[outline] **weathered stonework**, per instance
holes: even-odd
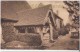
[[[6,42],[12,39],[10,39],[11,37],[11,36],[15,35],[14,28],[13,24],[14,26],[14,22],[6,22],[2,21],[1,26],[2,24],[2,33],[4,41]]]

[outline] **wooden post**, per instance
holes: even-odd
[[[53,27],[50,22],[49,26],[50,24],[50,40],[53,41]]]
[[[14,27],[14,31],[16,35],[18,34],[18,30]]]
[[[28,31],[26,26],[25,29],[25,33],[29,32]]]
[[[39,27],[39,33],[41,37],[42,43],[43,46],[43,40],[44,42],[43,37],[43,28],[42,30],[39,26],[38,29]]]

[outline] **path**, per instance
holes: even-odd
[[[69,34],[64,35],[66,36],[60,36],[56,42],[54,42],[52,46],[46,49],[55,50],[62,50],[73,49],[77,49],[76,44],[78,44],[73,42],[73,39],[70,38],[71,35]]]

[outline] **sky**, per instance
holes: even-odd
[[[62,8],[64,7],[68,7],[61,1],[28,1],[28,2],[32,8],[37,8],[40,3],[42,3],[44,5],[52,4],[52,6],[53,12],[57,14],[57,10],[58,12],[58,16],[60,16],[63,20],[64,25],[65,25],[70,22],[69,18],[69,14],[66,9]]]

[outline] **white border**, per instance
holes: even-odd
[[[80,1],[80,0],[0,0],[3,1]]]
[[[25,49],[21,50],[10,50],[4,49],[0,49],[0,52],[80,52],[79,50],[23,50]],[[28,1],[80,1],[80,0],[25,0]],[[0,0],[0,2],[3,1],[26,1],[24,0]],[[1,2],[0,4],[0,15],[1,13]],[[0,21],[0,27],[1,25],[1,20]],[[80,44],[79,47],[80,49]],[[1,18],[1,14],[0,17]],[[0,30],[1,30],[1,29],[0,28]],[[79,37],[80,37],[80,36],[79,35]],[[79,41],[79,43],[80,43],[80,42]]]
[[[79,50],[1,50],[1,52],[79,52]]]

